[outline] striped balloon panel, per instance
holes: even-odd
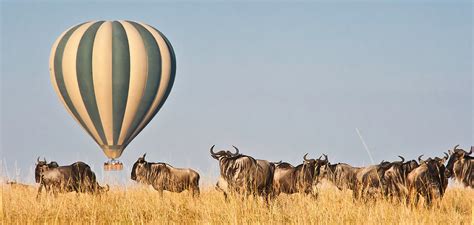
[[[52,84],[61,101],[72,116],[101,147],[109,158],[118,158],[126,147],[151,120],[163,105],[169,95],[174,81],[176,69],[176,60],[174,52],[170,43],[163,34],[156,29],[146,24],[127,21],[99,21],[80,24],[71,28],[63,33],[53,45],[50,58],[50,71]]]

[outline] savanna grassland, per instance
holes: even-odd
[[[40,200],[36,200],[36,189],[32,187],[15,187],[3,185],[1,191],[1,224],[8,224],[171,224],[349,224],[473,224],[474,206],[474,190],[461,188],[448,188],[447,192],[442,201],[432,208],[408,206],[401,203],[396,203],[385,200],[363,202],[353,201],[351,193],[347,191],[343,192],[332,188],[322,188],[316,200],[309,197],[297,194],[289,196],[284,194],[268,205],[262,199],[242,199],[238,197],[230,197],[229,201],[225,200],[222,194],[211,187],[204,187],[199,198],[194,199],[187,193],[178,194],[165,192],[162,198],[154,189],[143,187],[112,187],[108,193],[98,196],[71,193],[67,194],[61,194],[57,197],[43,195]]]

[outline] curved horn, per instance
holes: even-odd
[[[454,146],[453,150],[456,150],[459,145],[459,144],[455,146]]]
[[[215,146],[214,144],[210,149],[210,153],[211,155],[215,155],[216,154],[213,150],[213,149]]]
[[[307,152],[303,157],[304,161],[308,161],[308,159],[306,158],[308,154]]]
[[[239,149],[233,145],[232,144],[233,148],[236,150],[236,154],[235,152],[234,155],[238,155],[239,153]]]
[[[449,156],[445,151],[444,153],[445,157],[442,158],[446,160],[450,157]]]
[[[45,156],[43,159],[44,159],[44,162],[46,162]]]
[[[467,155],[471,155],[473,151],[474,147],[474,146],[471,146],[471,148],[469,152],[468,151]]]
[[[420,158],[424,155],[423,154],[419,156],[418,159],[419,162],[424,161]]]
[[[325,157],[324,161],[328,162],[328,156],[325,154],[322,155]]]
[[[145,154],[141,157],[144,159],[145,159],[147,153],[143,153]]]
[[[398,156],[402,161],[401,160],[402,164],[405,160],[402,156],[398,155],[400,156]]]
[[[40,157],[38,155],[37,162],[37,163],[41,162],[39,161]]]

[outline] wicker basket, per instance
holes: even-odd
[[[104,170],[107,171],[116,171],[123,170],[123,165],[122,163],[118,161],[113,161],[115,162],[105,162],[104,165]]]

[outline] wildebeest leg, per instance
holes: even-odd
[[[428,190],[425,197],[426,207],[429,208],[431,207],[432,202],[433,198],[433,194],[432,194],[431,190]]]
[[[269,194],[268,194],[264,196],[264,199],[267,206],[269,206],[271,198]]]
[[[50,194],[51,190],[51,186],[50,185],[46,185],[44,186],[45,190],[46,196],[50,195],[51,193]]]
[[[159,195],[162,199],[163,195],[164,187],[162,183],[161,182],[157,183],[159,182],[152,182],[152,187],[159,192]]]
[[[154,189],[158,191],[160,199],[161,198],[163,198],[163,190],[164,192],[163,187],[154,187]]]
[[[164,191],[162,187],[156,186],[153,185],[154,189],[157,191],[158,191],[160,199],[161,198],[163,198],[163,191]]]
[[[275,188],[272,193],[272,196],[275,198],[280,195],[280,191],[279,188]]]
[[[278,195],[277,196],[277,192],[272,189],[268,196],[270,201],[271,201],[275,200]]]
[[[318,192],[312,191],[310,194],[311,199],[316,200],[318,199]]]
[[[41,195],[42,189],[44,185],[43,183],[40,183],[40,186],[39,186],[36,198],[38,201]]]
[[[52,191],[54,197],[57,198],[58,196],[58,189],[57,188],[53,188]]]
[[[355,201],[359,200],[360,194],[358,189],[354,189],[353,191],[352,189],[353,199]]]
[[[271,198],[271,192],[267,189],[260,194],[260,195],[263,199],[265,202],[266,206],[269,206]]]
[[[316,200],[318,198],[319,194],[319,188],[316,186],[315,186],[311,188],[311,193],[310,191],[312,199]]]
[[[228,202],[228,196],[226,192],[226,191],[219,186],[219,182],[217,182],[215,186],[215,188],[217,191],[221,191],[223,194],[226,202],[227,200]]]
[[[163,194],[164,190],[162,189],[158,190],[158,191],[160,198],[163,198]]]
[[[192,195],[192,197],[199,197],[200,193],[199,187],[194,187],[191,189]]]
[[[414,195],[414,205],[417,206],[419,202],[420,196],[420,194],[416,193]]]

